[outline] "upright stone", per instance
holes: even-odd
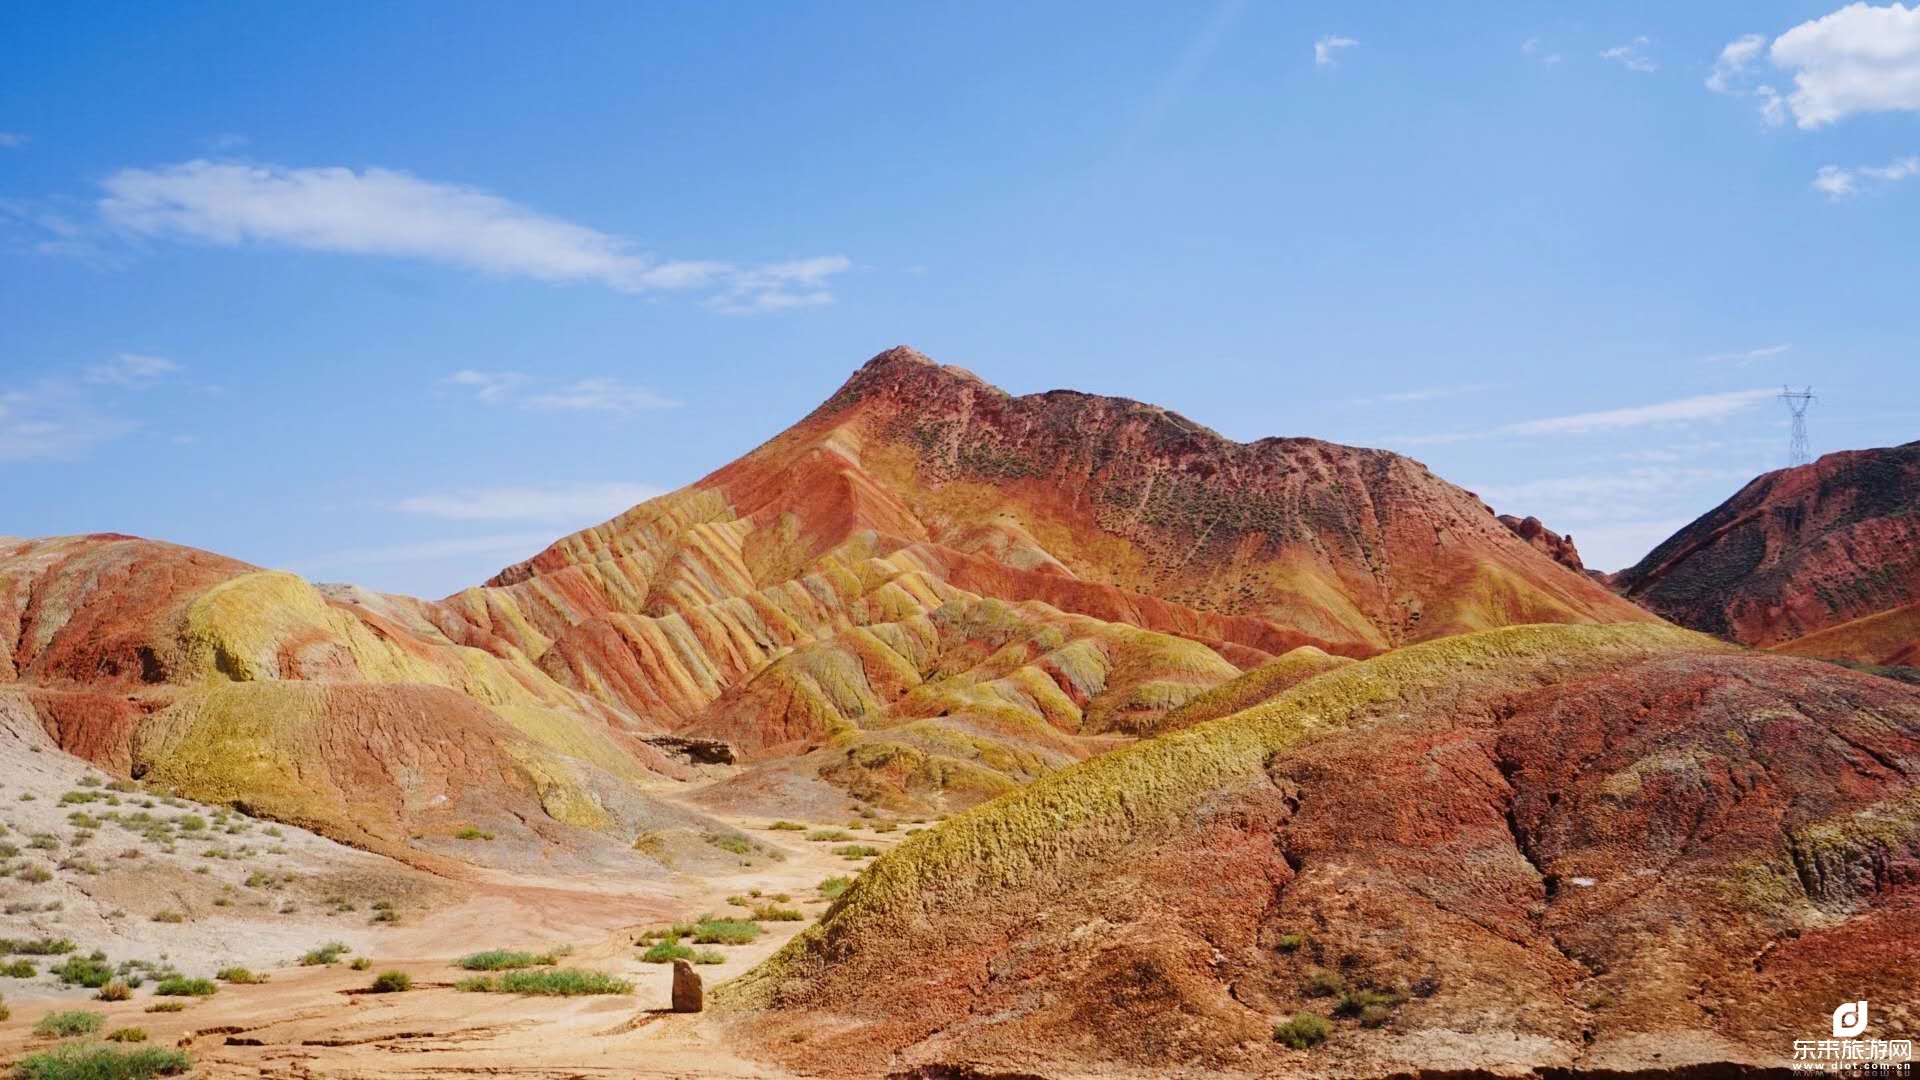
[[[702,978],[686,960],[674,960],[673,965],[673,974],[671,998],[672,1011],[679,1013],[696,1013],[703,1010],[704,998]]]

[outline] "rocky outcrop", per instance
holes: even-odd
[[[1773,647],[1920,602],[1920,441],[1896,447],[1829,454],[1809,465],[1768,473],[1752,481],[1726,502],[1669,538],[1638,564],[1614,576],[1623,594],[1675,622],[1749,645]],[[1825,656],[1885,664],[1920,642],[1887,639],[1885,624],[1824,637]]]
[[[1498,516],[1498,520],[1518,537],[1559,564],[1577,573],[1587,574],[1571,535],[1563,536],[1550,530],[1536,517],[1530,516],[1523,518],[1504,514]]]

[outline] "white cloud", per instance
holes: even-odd
[[[646,388],[629,384],[612,377],[598,377],[579,380],[554,389],[529,395],[525,400],[526,407],[540,410],[629,412],[677,407],[680,403]]]
[[[1920,111],[1920,3],[1909,9],[1898,2],[1882,7],[1857,2],[1791,28],[1773,41],[1768,53],[1774,66],[1793,73],[1795,88],[1785,101],[1800,129],[1815,129],[1860,112]]]
[[[1792,344],[1777,344],[1747,350],[1714,354],[1705,358],[1708,362],[1742,364],[1741,365],[1783,354],[1792,348]]]
[[[1338,51],[1358,46],[1359,42],[1355,39],[1343,36],[1330,35],[1319,38],[1314,44],[1314,55],[1316,66],[1332,66],[1336,64]]]
[[[404,512],[451,520],[545,521],[590,523],[613,517],[637,504],[665,493],[663,488],[637,483],[611,482],[549,487],[503,487],[454,491],[415,496],[400,500],[394,507]]]
[[[1728,418],[1778,394],[1776,389],[1753,389],[1695,396],[1646,405],[1521,421],[1475,431],[1389,437],[1378,441],[1385,445],[1398,446],[1443,445],[1493,438],[1583,434],[1661,425],[1719,421]]]
[[[1503,508],[1533,504],[1591,504],[1596,500],[1644,499],[1665,494],[1706,481],[1719,482],[1749,479],[1753,474],[1745,469],[1650,465],[1601,473],[1544,478],[1504,485],[1487,485],[1474,489],[1487,501],[1503,504]],[[1611,509],[1595,508],[1602,517],[1610,515]]]
[[[82,456],[97,445],[121,437],[134,429],[135,424],[100,412],[66,380],[44,379],[30,384],[13,387],[0,386],[0,461],[72,460]]]
[[[298,560],[294,565],[298,569],[327,569],[440,560],[465,555],[529,554],[543,549],[552,542],[552,537],[544,533],[513,533],[463,537],[402,544],[343,549]]]
[[[1651,73],[1657,70],[1657,64],[1645,53],[1650,41],[1646,36],[1639,36],[1628,43],[1604,50],[1598,55],[1603,59],[1616,61],[1622,64],[1627,70],[1640,73]]]
[[[735,275],[711,302],[716,309],[731,314],[745,314],[821,305],[832,302],[833,297],[827,286],[828,278],[851,268],[851,261],[841,256],[823,256],[772,264],[743,271]]]
[[[1768,389],[1753,389],[1695,396],[1647,405],[1546,418],[1507,425],[1499,432],[1517,435],[1578,434],[1662,424],[1720,420],[1750,408],[1761,401],[1774,397],[1779,391]]]
[[[841,256],[828,256],[791,263],[742,266],[720,260],[663,260],[638,251],[623,238],[537,212],[477,188],[422,179],[402,171],[335,167],[304,168],[196,160],[155,169],[124,169],[108,177],[97,209],[108,223],[131,234],[227,246],[268,245],[299,250],[422,259],[488,273],[555,282],[594,282],[625,292],[718,288],[731,307],[760,310],[803,305],[788,302],[794,266],[809,266],[807,303],[831,301],[823,281],[851,265]]]
[[[88,383],[125,386],[143,386],[181,370],[180,365],[166,358],[132,353],[121,353],[109,361],[88,367],[82,376]]]
[[[1541,64],[1549,66],[1559,64],[1564,59],[1560,53],[1547,51],[1538,38],[1529,38],[1521,45],[1521,52],[1525,55],[1531,57]]]
[[[1850,168],[1828,165],[1819,168],[1811,186],[1834,200],[1846,198],[1859,193],[1863,182],[1891,184],[1920,174],[1920,156],[1910,156],[1893,161],[1884,166],[1862,166]]]
[[[1353,399],[1355,405],[1401,404],[1424,402],[1454,397],[1487,389],[1487,383],[1451,386],[1431,387],[1392,392]]]
[[[465,369],[444,378],[443,383],[470,391],[474,399],[487,404],[513,404],[525,409],[548,411],[580,411],[631,412],[678,407],[681,403],[645,387],[628,383],[613,377],[588,377],[567,382],[543,385],[531,375],[510,371],[484,371]]]
[[[1705,82],[1707,88],[1715,93],[1731,94],[1744,92],[1744,84],[1747,80],[1747,68],[1766,48],[1766,37],[1760,34],[1745,34],[1726,45],[1722,50]]]
[[[15,149],[26,145],[30,140],[28,136],[23,134],[10,132],[0,132],[0,149]]]
[[[493,402],[504,400],[509,393],[528,381],[528,376],[514,372],[486,372],[468,369],[463,369],[446,378],[444,382],[451,385],[471,388],[478,401]]]

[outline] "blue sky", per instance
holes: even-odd
[[[0,535],[124,530],[371,587],[440,596],[655,491],[696,479],[805,414],[873,352],[904,342],[1019,393],[1063,386],[1152,400],[1241,439],[1294,433],[1405,451],[1508,512],[1538,514],[1607,570],[1626,564],[1787,453],[1780,383],[1813,384],[1815,452],[1920,439],[1920,304],[1913,300],[1920,196],[1920,8],[1822,3],[1422,5],[1382,4],[818,5],[7,5],[0,26]]]

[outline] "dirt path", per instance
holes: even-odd
[[[729,873],[677,878],[635,889],[605,880],[503,879],[475,885],[468,899],[435,911],[383,939],[367,971],[346,966],[277,968],[265,985],[227,986],[178,1013],[145,1013],[155,1000],[146,989],[122,1004],[73,999],[22,1003],[0,1030],[0,1052],[8,1061],[46,1041],[32,1038],[30,1028],[51,1007],[91,1009],[106,1014],[106,1029],[142,1026],[157,1045],[180,1045],[193,1053],[198,1077],[386,1078],[497,1075],[537,1077],[652,1076],[767,1077],[781,1073],[729,1053],[725,1028],[714,1016],[669,1013],[671,966],[640,962],[639,935],[650,928],[708,913],[746,915],[726,899],[758,889],[765,899],[786,893],[805,921],[761,923],[763,933],[752,944],[721,947],[726,962],[698,967],[709,990],[765,959],[826,910],[817,886],[826,877],[853,874],[868,861],[843,859],[830,850],[847,842],[887,849],[907,834],[858,831],[846,842],[809,842],[801,832],[768,830],[763,817],[726,822],[783,857]],[[452,984],[468,974],[453,963],[460,956],[486,948],[550,948],[570,946],[564,965],[614,974],[635,984],[632,996],[552,998],[460,992]],[[364,993],[374,974],[390,969],[409,973],[415,989],[394,995]]]

